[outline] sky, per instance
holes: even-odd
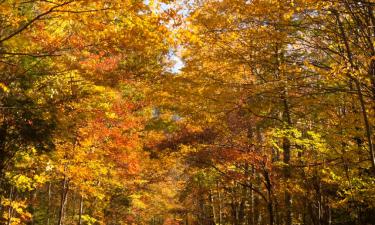
[[[184,63],[181,58],[177,55],[175,51],[172,50],[169,52],[169,56],[172,61],[176,63],[174,65],[170,70],[170,72],[177,74],[178,74],[183,67],[184,67]],[[160,2],[157,0],[153,0],[154,4],[159,4],[160,6],[160,10],[163,11],[169,9],[171,6],[167,4]],[[144,2],[147,6],[148,5],[150,4],[150,0],[144,0]]]

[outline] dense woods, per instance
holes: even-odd
[[[94,0],[0,0],[0,224],[9,225],[110,225],[133,224],[166,225],[371,225],[375,223],[375,0],[370,0]]]

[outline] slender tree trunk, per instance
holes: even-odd
[[[217,224],[216,208],[215,207],[214,197],[211,189],[210,192],[210,201],[212,212],[213,223],[216,224]]]
[[[281,220],[282,216],[280,214],[280,210],[278,201],[279,200],[275,199],[274,208],[275,220],[275,224],[280,225],[282,224],[282,218]]]
[[[8,216],[7,225],[11,225],[13,210],[12,204],[13,202],[14,188],[12,187],[11,186],[9,194],[9,198],[10,204],[8,208]]]
[[[84,203],[83,195],[81,195],[80,198],[79,214],[79,216],[78,225],[82,225],[82,221],[83,209],[83,201]]]
[[[331,215],[332,211],[331,213],[331,208],[328,204],[327,209],[328,207],[328,216],[327,220],[328,218],[327,225],[331,225],[332,223],[332,213]]]
[[[199,203],[198,202],[199,206],[199,212],[198,214],[199,216],[198,220],[200,225],[204,225],[205,223],[205,205],[202,187],[201,186],[201,182],[199,179],[199,201],[198,199]]]
[[[240,187],[242,188],[242,192],[241,201],[239,205],[239,224],[244,224],[245,218],[245,211],[246,199],[247,201],[246,196],[246,188],[244,187]]]
[[[67,197],[69,188],[68,185],[68,181],[65,175],[62,183],[61,200],[60,207],[58,223],[58,225],[63,225],[63,223],[65,215],[65,209],[67,201]]]
[[[220,187],[219,183],[217,180],[217,184],[218,198],[218,224],[221,225],[223,223],[222,212],[222,201]]]
[[[1,125],[0,128],[0,180],[4,179],[4,176],[7,158],[7,152],[6,147],[7,139],[8,127],[6,123],[5,116],[3,116],[2,120],[4,120]],[[3,187],[0,187],[0,194],[4,194],[4,192]]]
[[[292,124],[289,104],[288,89],[288,80],[282,66],[284,59],[283,47],[282,47],[285,43],[281,42],[277,42],[275,51],[276,59],[276,66],[275,70],[276,74],[276,79],[277,79],[283,82],[282,91],[280,94],[280,99],[283,106],[282,113],[282,120],[284,124],[285,128],[291,128]],[[291,150],[291,144],[289,138],[284,137],[282,141],[283,155],[283,162],[285,166],[283,173],[286,185],[286,189],[284,191],[285,217],[284,215],[285,225],[292,225],[292,221],[293,217],[292,212],[292,195],[289,190],[288,185],[291,174],[290,168]],[[276,27],[277,30],[282,30],[282,27]],[[280,14],[280,18],[282,17]]]
[[[51,200],[51,182],[49,182],[48,185],[48,193],[47,206],[47,210],[46,214],[47,220],[46,224],[49,225],[50,225],[50,216]]]
[[[371,86],[372,92],[372,98],[375,102],[375,59],[372,59],[370,64],[369,73],[368,71],[369,75],[370,79],[371,79],[371,83],[372,87]],[[371,57],[374,57],[375,55],[373,56]]]
[[[250,195],[250,208],[251,218],[250,216],[251,220],[251,224],[250,222],[251,225],[255,225],[255,206],[254,208],[255,201],[254,197],[253,184],[251,184]]]
[[[284,136],[282,145],[283,149],[283,161],[285,164],[284,172],[284,176],[286,184],[290,182],[289,181],[291,174],[290,168],[291,150],[291,145],[290,141],[286,136],[285,138]],[[288,225],[292,225],[292,195],[287,186],[284,196],[285,200],[285,224]],[[288,104],[286,89],[283,95],[284,110],[283,115],[283,120],[287,123],[287,127],[290,128],[291,126],[291,120],[289,106],[289,102]]]
[[[273,225],[274,223],[274,212],[273,205],[272,188],[272,184],[270,178],[269,173],[265,167],[264,170],[264,177],[266,182],[267,194],[268,198],[267,207],[269,215],[269,225]]]
[[[233,189],[232,187],[231,193],[232,191],[231,195],[232,195],[230,206],[231,206],[231,208],[232,224],[234,225],[238,225],[238,211],[235,197],[234,196],[235,194]]]

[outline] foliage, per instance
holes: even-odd
[[[0,7],[0,224],[81,224],[197,224],[270,225],[315,224],[372,224],[375,219],[375,138],[374,134],[375,66],[375,29],[374,2],[367,0],[186,0],[181,1],[165,0],[154,1],[134,0],[64,0],[42,1],[2,0]],[[182,68],[173,64],[181,60]]]

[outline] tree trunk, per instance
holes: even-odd
[[[210,190],[210,194],[209,198],[210,196],[210,201],[212,212],[213,223],[216,224],[217,224],[216,207],[215,209],[214,197],[212,191],[213,190]]]
[[[270,178],[269,173],[266,169],[265,167],[264,169],[264,176],[266,183],[267,194],[268,198],[267,207],[269,215],[269,225],[273,225],[274,223],[274,216],[273,203],[272,190],[272,186]]]
[[[8,216],[7,225],[11,225],[11,223],[13,211],[12,203],[13,201],[14,188],[12,187],[11,186],[9,194],[9,198],[10,204],[8,208]]]
[[[50,216],[51,200],[51,182],[49,182],[48,185],[48,193],[47,206],[47,210],[46,214],[47,220],[46,224],[49,225],[50,225]]]
[[[288,183],[291,175],[290,166],[291,152],[291,145],[290,141],[286,136],[285,138],[284,136],[282,145],[283,149],[283,161],[285,164],[284,172],[284,176],[286,184]],[[292,225],[292,195],[290,192],[288,187],[287,186],[284,194],[285,202],[285,224],[288,225]],[[283,100],[284,106],[283,119],[287,124],[287,128],[291,128],[291,120],[289,106],[289,102],[288,104],[286,89],[283,94]]]
[[[6,148],[7,136],[7,126],[6,121],[2,121],[3,124],[1,124],[0,129],[0,179],[1,181],[4,177],[4,170],[6,166],[7,156]],[[0,189],[0,194],[5,190]],[[4,117],[3,119],[5,120]],[[0,188],[2,188],[1,186]]]
[[[83,196],[82,194],[80,197],[80,203],[79,214],[79,218],[78,225],[82,225],[82,221],[83,207],[83,199],[84,201]]]
[[[62,182],[61,200],[60,207],[59,217],[58,221],[58,225],[63,225],[63,223],[65,215],[65,208],[67,200],[68,191],[69,189],[68,185],[68,181],[65,175],[64,178]]]
[[[222,202],[221,193],[220,189],[219,182],[217,182],[218,199],[218,224],[221,225],[223,223],[222,216]]]

